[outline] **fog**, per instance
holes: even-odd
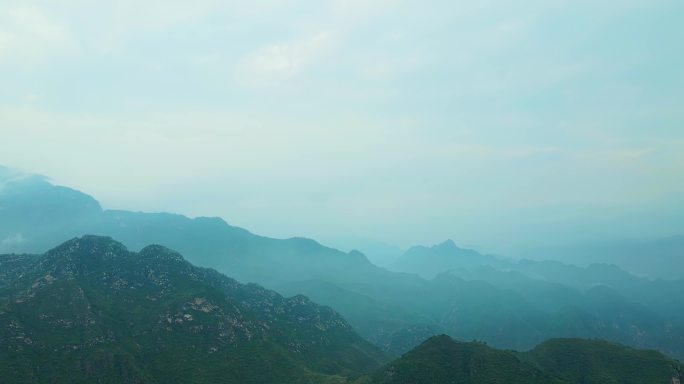
[[[79,1],[53,3],[4,1],[0,5],[0,70],[4,77],[0,93],[0,163],[90,193],[106,208],[216,216],[260,234],[276,237],[304,236],[347,249],[367,247],[370,242],[404,249],[417,244],[434,244],[449,238],[482,251],[519,257],[552,253],[554,249],[582,244],[646,241],[684,233],[684,126],[684,55],[681,49],[683,7],[679,1],[581,2],[554,1],[492,2],[438,1],[430,3],[407,1],[241,1],[221,2],[202,0],[190,2],[117,2],[112,6]]]
[[[311,384],[492,383],[528,384],[677,383],[684,381],[684,140],[684,3],[680,0],[434,0],[158,0],[113,2],[5,0],[0,1],[0,373],[3,383],[307,383]]]

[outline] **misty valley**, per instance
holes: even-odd
[[[680,359],[684,359],[684,268],[668,254],[650,253],[641,263],[671,263],[667,276],[643,273],[651,268],[634,269],[634,257],[629,267],[605,263],[578,266],[551,260],[512,259],[463,248],[449,240],[433,246],[414,246],[380,268],[360,251],[343,252],[306,238],[278,239],[260,236],[214,217],[189,218],[178,214],[104,210],[95,198],[74,189],[54,185],[45,179],[0,167],[0,381],[4,383],[575,383],[679,383],[682,378]],[[661,240],[678,246],[684,252],[683,237]]]
[[[684,384],[684,0],[475,0],[114,0],[0,0],[0,384]]]

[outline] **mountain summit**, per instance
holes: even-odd
[[[27,263],[37,257],[22,253],[42,253],[67,239],[90,234],[111,236],[141,255],[150,254],[147,244],[161,244],[178,251],[195,265],[214,268],[241,282],[254,282],[287,296],[302,294],[339,312],[359,334],[391,355],[399,356],[429,337],[441,333],[463,340],[483,340],[498,348],[526,350],[549,338],[568,337],[602,338],[639,348],[653,348],[675,357],[684,357],[684,309],[680,282],[647,280],[627,273],[615,267],[575,267],[556,262],[511,261],[459,247],[451,240],[431,247],[415,247],[406,252],[392,271],[375,266],[360,252],[343,252],[304,238],[276,239],[257,235],[214,217],[189,218],[178,214],[103,210],[92,197],[71,189],[52,185],[43,178],[2,174],[0,169],[0,252],[16,252],[0,261],[0,287],[27,273]],[[82,266],[63,260],[53,264],[55,273],[80,276]],[[85,247],[87,238],[80,238],[80,247]]]
[[[106,378],[104,382],[143,383],[167,382],[190,383],[216,382],[253,383],[327,383],[335,379],[335,375],[355,375],[380,367],[384,357],[378,350],[358,336],[344,320],[330,308],[316,305],[303,296],[287,298],[253,284],[244,285],[213,270],[193,266],[175,251],[156,245],[146,247],[140,252],[130,252],[121,244],[107,237],[83,236],[66,242],[35,259],[27,259],[28,265],[0,291],[0,370],[6,383],[85,382]]]
[[[469,268],[496,263],[498,259],[489,255],[484,255],[472,249],[460,248],[456,244],[450,239],[430,247],[420,246],[414,246],[401,255],[390,268],[396,271],[410,273],[416,273],[422,277],[430,279],[445,271],[462,268]]]

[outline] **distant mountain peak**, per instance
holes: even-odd
[[[443,272],[447,272],[457,269],[481,267],[482,266],[496,264],[497,260],[492,256],[488,255],[484,255],[473,249],[463,248],[458,247],[453,240],[449,239],[448,240],[430,247],[422,246],[416,246],[411,248],[397,259],[397,261],[390,267],[395,271],[411,273],[416,273],[424,278],[431,279]]]
[[[528,352],[514,352],[492,348],[481,342],[465,342],[453,340],[448,335],[438,335],[430,338],[392,363],[367,382],[375,384],[429,383],[436,384],[466,383],[555,384],[620,382],[625,383],[680,383],[681,371],[679,363],[655,351],[633,349],[619,344],[597,340],[567,339],[554,339],[546,341]]]
[[[384,371],[376,375],[374,383],[389,383],[393,384],[408,383],[454,383],[457,377],[460,382],[477,383],[536,383],[540,384],[561,383],[550,375],[540,370],[531,363],[525,362],[512,353],[491,348],[482,343],[476,342],[459,342],[446,335],[438,335],[430,338],[417,347],[389,365]]]
[[[88,235],[76,238],[67,241],[47,252],[44,257],[40,261],[37,272],[55,277],[63,276],[69,278],[73,278],[80,275],[86,274],[106,264],[110,264],[114,261],[121,261],[131,256],[128,249],[122,244],[109,237],[101,236]]]
[[[328,383],[330,378],[365,373],[379,367],[386,359],[381,352],[357,335],[344,319],[330,308],[317,305],[302,295],[287,298],[254,284],[242,284],[214,270],[193,266],[177,252],[159,245],[150,245],[135,253],[108,236],[81,236],[59,245],[33,262],[27,259],[26,265],[0,292],[0,371],[13,378],[38,377],[34,382],[88,382],[97,381],[137,383],[171,382],[188,383],[201,382]],[[19,366],[9,360],[18,355],[26,364]]]
[[[424,341],[423,346],[434,345],[449,345],[458,342],[449,336],[445,334],[438,334],[440,335],[435,335],[431,337]]]
[[[85,235],[68,240],[59,246],[72,246],[79,247],[83,246],[87,248],[95,246],[124,246],[120,243],[109,236],[95,235]]]
[[[459,248],[453,240],[449,239],[447,239],[447,240],[434,246],[433,247],[433,248],[452,249],[457,249]]]
[[[354,249],[350,251],[349,250],[348,254],[350,257],[362,259],[367,260],[367,258],[365,254],[358,250]]]
[[[147,258],[151,257],[156,259],[168,261],[173,262],[186,262],[183,256],[178,252],[174,250],[164,246],[156,244],[152,244],[145,247],[139,252],[140,257]]]
[[[110,237],[106,236],[85,235],[83,236],[71,239],[48,251],[46,255],[48,259],[55,259],[68,255],[77,254],[81,257],[95,257],[103,259],[115,257],[119,255],[128,253],[128,249],[121,243],[116,241]]]

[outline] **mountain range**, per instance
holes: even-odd
[[[684,299],[681,294],[682,281],[648,278],[630,273],[613,265],[602,264],[580,267],[553,261],[512,260],[460,248],[450,241],[431,247],[413,247],[386,269],[373,265],[360,251],[343,252],[304,238],[276,239],[260,236],[216,218],[191,218],[174,214],[104,210],[94,198],[76,190],[53,185],[41,177],[21,175],[0,169],[0,252],[15,254],[7,259],[13,269],[21,269],[23,254],[39,254],[67,239],[90,234],[113,237],[135,252],[150,244],[161,244],[178,251],[195,265],[213,268],[243,283],[254,282],[285,296],[304,295],[339,312],[359,334],[391,356],[399,356],[431,336],[443,333],[462,340],[479,339],[496,348],[528,350],[547,339],[577,337],[605,339],[635,347],[656,349],[675,357],[684,358]],[[3,270],[0,280],[8,278]]]
[[[139,252],[130,252],[121,244],[107,237],[86,236],[68,241],[42,255],[19,260],[6,256],[0,257],[0,269],[12,264],[13,277],[4,279],[0,292],[0,369],[4,383],[55,382],[87,383],[96,377],[102,382],[122,383],[207,382],[264,383],[329,383],[376,369],[387,360],[383,353],[355,333],[345,320],[331,309],[314,304],[304,296],[285,297],[253,284],[244,285],[213,270],[192,266],[178,253],[162,246],[147,246]]]
[[[655,351],[638,350],[601,340],[550,339],[526,353],[495,349],[480,341],[458,342],[445,335],[433,336],[399,358],[388,363],[387,356],[364,340],[332,309],[315,304],[303,296],[285,297],[254,284],[242,284],[213,270],[191,265],[177,252],[158,245],[145,246],[140,252],[131,252],[109,237],[85,236],[70,240],[41,255],[0,255],[0,270],[4,271],[0,287],[0,371],[5,383],[296,383],[321,384],[460,383],[467,384],[490,383],[528,384],[679,383],[681,379],[681,364]]]

